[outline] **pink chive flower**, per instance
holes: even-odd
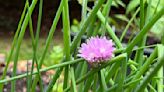
[[[78,56],[83,58],[87,61],[89,61],[87,62],[91,64],[93,63],[97,63],[101,62],[99,63],[109,60],[111,58],[112,58],[113,53],[114,49],[112,41],[113,40],[109,40],[105,37],[100,37],[96,36],[98,37],[91,37],[91,38],[87,40],[87,42],[82,44],[80,50],[79,48],[79,52]]]

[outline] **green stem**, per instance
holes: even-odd
[[[120,39],[121,43],[125,35],[133,21],[136,16],[140,10],[140,8],[138,8],[135,13],[134,13],[132,17],[128,23],[123,31],[122,35],[121,35]]]
[[[97,14],[97,15],[101,22],[105,25],[107,30],[109,34],[116,44],[116,45],[118,48],[122,48],[122,45],[118,38],[115,34],[111,27],[110,27],[108,23],[105,24],[105,19],[101,12],[99,10]]]
[[[71,74],[70,72],[71,76],[72,88],[73,91],[70,92],[77,92],[76,87],[76,82],[74,72],[74,68],[72,66],[70,69]]]
[[[164,46],[163,45],[159,45],[157,46],[158,48],[158,60],[149,71],[149,73],[147,73],[147,76],[146,74],[143,80],[140,85],[139,84],[135,90],[135,92],[139,92],[143,91],[143,90],[147,85],[148,83],[151,79],[162,66],[163,66],[164,62],[163,63],[164,59],[164,55],[163,50],[164,52]],[[160,90],[157,91],[162,92],[161,88]]]
[[[57,79],[58,79],[62,72],[63,68],[64,67],[59,67],[61,68],[58,68],[56,72],[50,82],[46,90],[46,92],[51,92],[53,87],[55,84]]]
[[[28,81],[29,81],[29,86],[28,87],[30,87],[30,88],[27,89],[30,89],[31,88],[30,86],[31,84],[32,78],[32,74],[34,66],[34,62],[36,61],[37,70],[39,75],[39,80],[40,78],[39,82],[40,86],[40,91],[43,92],[43,85],[40,72],[39,71],[38,64],[37,60],[35,56],[36,54],[35,55],[36,51],[35,53],[36,49],[35,43],[36,45],[33,31],[33,26],[31,17],[29,14],[29,23],[30,35],[32,39],[32,44],[34,53],[33,54],[33,59],[32,64],[31,73],[30,77]],[[29,2],[28,4],[28,9],[29,7]],[[28,3],[28,0],[27,1]]]
[[[84,87],[83,92],[88,92],[90,87],[91,87],[91,86],[93,79],[94,75],[91,75],[91,77],[89,77],[86,81],[84,85],[83,83]]]
[[[71,49],[70,50],[72,54],[73,52],[77,47],[79,40],[80,42],[81,37],[85,32],[91,20],[92,21],[94,17],[95,15],[96,17],[96,14],[100,7],[101,7],[105,0],[99,0],[98,2],[93,9],[89,16],[88,18],[87,16],[86,22],[85,20],[83,24],[82,22],[82,27],[79,32],[75,37],[71,45]]]
[[[63,8],[63,0],[62,0],[59,7],[53,22],[52,27],[51,25],[50,31],[48,37],[46,41],[46,47],[45,45],[44,51],[39,61],[39,66],[38,66],[40,69],[45,58],[46,54],[48,50],[48,48],[53,37],[54,32],[56,28],[56,26],[58,21]],[[33,83],[32,88],[33,91],[31,92],[33,92],[39,79],[39,77],[40,76],[36,75]]]
[[[23,10],[19,23],[17,29],[12,43],[10,53],[9,51],[9,56],[7,58],[6,63],[7,61],[5,68],[1,77],[1,79],[2,81],[5,77],[7,73],[7,70],[9,66],[9,64],[11,60],[14,50],[17,40],[19,32],[20,32],[21,26],[23,22],[24,16],[25,18],[25,13],[27,9],[27,1],[26,3]],[[0,84],[0,91],[4,90],[3,89],[3,84]]]
[[[57,68],[63,67],[69,65],[77,63],[84,61],[83,59],[77,59],[75,60],[64,62],[60,64],[53,65],[43,69],[40,69],[40,72],[43,72]],[[1,84],[12,81],[22,78],[23,78],[27,76],[26,72],[25,74],[18,75],[14,77],[8,78],[9,79],[0,80],[0,84]],[[37,74],[39,73],[36,71],[32,73],[34,74],[32,75]]]
[[[77,71],[76,75],[79,75],[77,78],[79,78],[81,76],[83,76],[87,72],[87,67],[88,67],[88,65],[87,62],[82,62],[82,64],[80,64],[81,65],[83,66],[80,68],[79,67],[76,68],[79,70]],[[84,84],[85,82],[84,81],[80,83],[78,87],[80,87],[78,88],[78,92],[83,92],[83,90],[81,88],[84,88]],[[79,65],[79,64],[78,64]],[[80,73],[80,74],[79,73]]]
[[[63,18],[63,32],[64,34],[63,35],[64,39],[63,37],[64,41],[64,52],[66,61],[69,61],[71,59],[70,50],[70,24],[69,17],[68,0],[64,0],[63,5],[62,20]],[[67,88],[69,81],[69,66],[66,66],[65,69],[64,76],[64,80],[63,89]]]
[[[87,16],[87,4],[88,0],[82,0],[82,14],[81,19],[82,19],[81,23],[83,23]]]
[[[124,80],[126,79],[127,65],[127,61],[128,61],[126,57],[121,63],[121,69],[119,75],[118,73],[119,77],[118,80],[119,78],[118,83],[118,85],[117,92],[124,92],[123,85],[124,87]]]
[[[151,22],[148,22],[138,34],[131,42],[126,48],[125,52],[128,52],[129,55],[131,51],[132,50],[136,43],[138,43],[149,30],[154,24],[164,13],[163,10],[164,12],[164,7],[152,18],[153,19],[149,21]]]
[[[158,79],[157,86],[157,91],[159,92],[163,92],[164,91],[162,86],[163,84],[163,78],[162,77],[164,76],[163,73],[163,65],[159,70],[157,74],[157,76],[161,79]]]
[[[37,0],[33,0],[33,1],[30,7],[29,6],[29,11],[28,11],[24,21],[21,28],[21,31],[20,31],[17,43],[15,55],[14,61],[13,72],[12,77],[16,76],[17,64],[19,54],[20,48],[21,43],[26,29],[29,19],[29,15],[30,17],[34,9],[37,2]],[[15,92],[15,85],[16,81],[14,81],[16,80],[12,81],[11,86],[11,92]]]
[[[145,21],[144,7],[144,0],[140,0],[140,30],[144,27]],[[142,50],[139,50],[136,52],[135,59],[136,62],[139,62],[139,67],[141,67],[143,63],[143,61],[144,49],[140,49]],[[143,37],[143,40],[137,45],[140,47],[145,46],[147,37],[146,33]]]
[[[105,80],[104,74],[102,70],[101,69],[98,73],[100,82],[100,90],[99,88],[100,91],[98,92],[104,92],[107,88],[107,86]]]
[[[157,48],[155,48],[154,51],[147,60],[147,62],[146,60],[144,64],[141,68],[140,66],[140,70],[136,73],[134,78],[133,79],[133,80],[136,79],[140,78],[146,71],[148,69],[152,62],[157,56]],[[137,84],[138,83],[131,85],[132,86],[128,88],[129,92],[132,92],[129,90],[132,90]]]

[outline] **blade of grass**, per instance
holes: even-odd
[[[43,69],[40,69],[40,72],[43,72],[57,68],[63,67],[69,65],[77,63],[84,61],[83,59],[77,59],[75,60],[69,61],[58,64],[47,67]],[[8,78],[9,79],[0,80],[0,84],[1,84],[15,80],[26,77],[27,76],[26,72],[25,74],[18,75],[14,77]],[[34,74],[32,75],[37,74],[39,73],[36,71],[32,73]]]
[[[98,72],[100,84],[100,86],[98,90],[97,88],[98,92],[103,92],[107,89],[107,85],[106,84],[104,75],[103,70],[101,70]]]
[[[121,43],[117,37],[112,29],[109,25],[109,24],[106,23],[106,25],[105,23],[105,19],[101,12],[99,11],[98,10],[97,15],[100,20],[106,27],[107,30],[109,34],[114,41],[116,45],[118,48],[122,48],[122,44]]]
[[[144,26],[145,22],[145,15],[144,10],[145,12],[144,7],[144,0],[140,0],[140,29],[141,31]],[[135,59],[136,62],[139,62],[139,67],[141,67],[143,63],[143,61],[144,49],[140,49],[142,50],[139,50],[136,52]],[[139,43],[138,44],[139,47],[145,46],[147,37],[146,33],[143,37],[143,40]]]
[[[81,37],[85,32],[91,20],[92,21],[94,17],[95,15],[96,17],[96,14],[100,7],[101,7],[105,0],[99,0],[98,2],[94,7],[92,11],[88,17],[87,17],[86,21],[83,22],[85,23],[83,23],[81,28],[80,29],[79,33],[77,34],[73,40],[72,44],[71,45],[71,49],[70,50],[72,54],[75,48],[76,50],[79,40],[80,42]]]
[[[160,92],[164,92],[163,87],[162,88],[163,82],[164,82],[162,77],[164,76],[163,73],[163,65],[159,70],[157,74],[157,76],[161,79],[158,79],[157,86],[157,91]]]
[[[76,75],[79,75],[77,78],[79,78],[79,77],[84,75],[87,71],[88,67],[87,69],[88,65],[86,62],[82,62],[81,66],[82,64],[82,68],[77,67],[77,69],[80,71],[77,71]],[[84,90],[80,89],[84,87],[84,82],[81,82],[78,87],[78,92],[84,92],[82,91]],[[79,74],[79,73],[80,73],[81,74]]]
[[[70,72],[71,76],[72,87],[72,91],[70,92],[77,92],[76,87],[76,82],[74,72],[74,68],[72,66],[70,70],[71,74]]]
[[[87,16],[87,6],[88,0],[82,0],[82,13],[81,20],[82,18],[81,23],[83,23]]]
[[[123,85],[124,87],[124,80],[126,79],[127,67],[127,61],[128,61],[126,57],[124,60],[123,58],[123,61],[121,63],[121,69],[119,74],[117,75],[119,75],[118,86],[117,90],[115,91],[120,92],[124,92]],[[127,58],[127,55],[126,56]]]
[[[88,92],[90,87],[91,87],[94,75],[93,75],[87,79],[85,83],[84,85],[83,83],[84,87],[83,92]]]
[[[46,92],[51,92],[54,85],[55,85],[56,81],[59,77],[61,75],[63,68],[64,67],[61,67],[57,69],[55,76],[54,75],[50,82],[46,90]]]
[[[148,22],[138,34],[131,42],[126,48],[125,53],[126,51],[129,55],[131,51],[132,50],[136,43],[138,43],[149,30],[154,24],[164,13],[163,10],[164,12],[164,7],[149,21],[151,22]]]
[[[14,50],[15,46],[17,41],[18,35],[20,31],[23,20],[24,19],[27,8],[27,4],[26,2],[21,16],[19,23],[18,22],[18,26],[16,32],[14,36],[13,41],[11,47],[11,51],[10,49],[9,56],[7,58],[6,63],[7,61],[5,68],[1,77],[1,79],[2,81],[5,77],[7,73],[7,70],[9,66],[9,64],[11,60]],[[3,89],[3,84],[0,84],[0,91],[4,90]]]
[[[28,92],[30,92],[29,87],[30,89],[30,81],[28,81],[30,77],[28,73],[29,71],[28,65],[28,61],[27,60],[26,67],[27,71],[26,72],[27,76],[26,77],[27,82],[26,83],[27,87],[26,85],[27,91]]]
[[[51,91],[53,87],[54,84],[55,86],[56,81],[60,75],[63,69],[63,67],[59,67],[57,71],[56,70],[56,75],[55,73],[47,88],[46,92],[51,92]],[[85,60],[82,59],[77,59],[72,62],[73,63],[74,63],[78,61],[79,64],[80,62]],[[65,63],[69,62],[68,60],[67,62],[63,62]]]
[[[40,76],[42,75],[39,73],[38,61],[36,53],[37,53],[37,48],[39,37],[41,23],[42,13],[43,4],[43,0],[40,0],[39,5],[39,12],[37,25],[36,34],[35,38],[32,39],[34,39],[34,43],[33,50],[34,51],[33,54],[33,60],[31,69],[30,80],[29,79],[30,83],[30,86],[32,81],[32,77],[34,66],[34,62],[36,62],[36,65],[39,76],[39,80],[40,78],[39,82],[41,90],[42,92],[43,90],[42,85],[42,81]]]
[[[138,72],[136,73],[134,78],[133,79],[133,80],[136,79],[140,78],[146,71],[148,69],[152,62],[157,56],[157,48],[155,48],[154,51],[147,60],[148,61],[145,61],[144,65],[141,67],[140,68]],[[128,92],[132,92],[131,91],[137,84],[137,83],[132,85],[128,88]]]
[[[145,12],[144,7],[144,0],[140,0],[140,30],[144,27],[145,21],[145,17],[144,10]]]
[[[103,16],[105,16],[105,25],[106,25],[108,21],[108,17],[112,3],[113,0],[108,0],[104,7],[102,11]],[[101,26],[101,22],[99,21],[95,30],[93,34],[94,36],[97,35],[99,30]],[[102,25],[104,32],[103,30],[102,35],[105,35],[106,29],[104,25]],[[96,17],[97,17],[97,16],[96,15]]]
[[[163,45],[159,45],[157,46],[158,50],[158,60],[149,71],[149,73],[147,73],[147,74],[144,78],[140,85],[136,87],[138,88],[135,89],[135,92],[140,92],[146,87],[148,83],[151,79],[156,73],[164,64],[163,60],[164,62],[164,51],[163,53],[164,49],[164,46]],[[157,90],[160,92],[163,90]]]
[[[124,89],[130,86],[131,85],[132,85],[140,81],[141,80],[143,79],[141,78],[134,80],[129,82],[124,85]],[[113,87],[107,88],[106,92],[111,92],[115,91],[115,90],[118,86],[118,84],[114,84],[116,85],[111,86]],[[126,82],[126,81],[125,80],[125,82]]]
[[[109,81],[111,77],[112,79],[112,77],[117,70],[120,65],[120,62],[113,64],[110,69],[108,73],[107,74],[106,78],[105,79],[108,84]]]
[[[136,16],[140,10],[140,8],[137,8],[136,12],[133,14],[132,18],[131,18],[123,31],[122,35],[121,35],[120,39],[121,43],[125,35],[133,21]]]
[[[29,11],[28,11],[26,16],[25,17],[24,21],[21,28],[21,31],[20,31],[17,43],[15,55],[14,62],[13,70],[12,77],[16,76],[17,64],[19,54],[20,48],[21,43],[26,29],[29,19],[29,15],[30,17],[34,9],[37,2],[37,0],[33,0],[33,1],[30,7],[29,6]],[[12,81],[11,86],[11,92],[15,92],[15,85],[16,81],[14,81],[16,80]]]
[[[93,92],[96,92],[98,80],[98,75],[96,73],[92,76],[94,76],[94,80],[93,87],[92,88]]]
[[[29,82],[28,86],[29,88],[28,89],[32,88],[31,87],[30,84],[31,86],[32,76],[34,65],[35,60],[36,61],[36,65],[39,77],[40,91],[43,92],[43,85],[40,72],[39,73],[38,63],[35,55],[37,54],[35,54],[36,52],[35,53],[36,49],[35,43],[36,45],[33,31],[33,26],[31,17],[29,14],[29,24],[30,34],[32,41],[33,52],[34,50],[33,55],[32,65],[31,72],[28,82]],[[27,6],[29,9],[29,2]],[[27,1],[28,3],[28,0]]]
[[[68,0],[64,0],[63,5],[62,20],[63,18],[63,32],[64,34],[63,35],[64,39],[63,37],[64,41],[64,52],[66,61],[67,61],[71,60],[70,49],[70,42],[71,44],[70,39],[70,22],[69,17],[68,4]],[[63,89],[67,88],[69,81],[69,66],[67,66],[65,67],[64,76],[64,80]]]
[[[58,21],[63,8],[63,0],[62,0],[59,7],[55,17],[53,21],[53,23],[50,29],[50,31],[48,37],[46,41],[46,45],[44,49],[44,51],[39,61],[39,66],[38,66],[40,69],[45,58],[46,54],[48,50],[48,48],[53,37],[54,32],[56,28],[57,23]],[[34,90],[36,86],[37,82],[39,78],[38,77],[40,76],[36,75],[34,81],[32,85],[32,92],[34,92]]]

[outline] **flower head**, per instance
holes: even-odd
[[[112,56],[114,49],[113,45],[112,40],[109,40],[105,37],[100,37],[96,36],[98,37],[91,37],[91,38],[87,40],[87,42],[82,44],[80,49],[79,50],[79,54],[77,55],[83,58],[89,62],[90,63],[94,63],[94,62],[96,63],[105,61],[109,60]]]

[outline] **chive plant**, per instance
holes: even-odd
[[[69,10],[69,0],[61,0],[58,9],[56,13],[48,35],[44,49],[41,57],[38,57],[37,53],[41,53],[37,49],[39,46],[39,34],[41,31],[42,16],[43,14],[42,12],[44,4],[43,0],[34,0],[30,3],[26,0],[25,6],[22,13],[13,41],[9,54],[6,60],[6,65],[3,73],[0,79],[0,92],[3,92],[4,86],[7,83],[11,83],[11,92],[16,92],[16,86],[17,80],[26,77],[27,85],[27,92],[35,92],[37,84],[39,81],[40,92],[53,92],[53,87],[56,83],[60,76],[64,76],[63,85],[63,91],[66,92],[70,91],[73,92],[86,92],[90,91],[95,92],[147,92],[164,92],[163,76],[164,54],[164,33],[161,39],[161,43],[148,46],[146,46],[147,38],[148,33],[151,28],[164,14],[164,6],[152,16],[149,16],[150,13],[151,1],[146,5],[144,0],[140,0],[140,6],[138,7],[123,31],[121,37],[119,38],[112,29],[108,21],[109,14],[113,0],[107,0],[105,3],[105,0],[100,0],[94,1],[94,5],[91,9],[87,6],[88,0],[82,0],[81,6],[82,8],[82,12],[80,26],[78,32],[75,36],[71,42],[70,35],[71,37]],[[46,58],[46,55],[58,23],[60,17],[62,18],[63,28],[63,32],[64,54],[61,63],[46,67],[47,68],[41,68]],[[21,45],[26,29],[29,24],[29,28],[32,41],[33,51],[32,67],[30,70],[27,65],[28,72],[17,76],[18,59]],[[126,35],[127,31],[139,12],[140,24],[140,30],[137,35],[133,37],[131,42],[127,43],[127,46],[122,46],[122,42]],[[51,77],[49,84],[45,87],[44,87],[42,79],[41,72],[45,72],[49,70],[55,70],[55,74]],[[36,35],[34,35],[33,25],[31,16],[37,3],[39,3],[38,20],[37,24]],[[14,65],[12,75],[10,78],[6,78],[7,71],[12,57],[14,57]],[[154,47],[153,51],[150,55],[145,57],[144,52],[144,48]],[[115,48],[114,51],[108,51],[114,48],[108,43],[109,38],[111,39]],[[83,35],[87,36],[86,43],[82,43],[81,39]],[[134,51],[136,52],[135,58],[131,58],[131,56]],[[34,71],[34,64],[36,64],[37,69],[38,70]],[[105,37],[99,37],[100,35]],[[157,4],[156,8],[159,6]],[[137,48],[133,47],[137,46]]]

